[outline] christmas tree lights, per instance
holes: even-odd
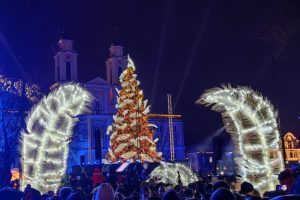
[[[178,174],[180,175],[180,179],[184,187],[198,180],[196,175],[186,166],[182,164],[176,163],[164,163],[162,164],[161,164],[152,171],[150,175],[151,178],[157,178],[160,182],[167,183],[174,185],[177,185],[179,179]]]
[[[67,161],[69,150],[69,141],[72,135],[72,130],[75,124],[78,120],[77,116],[88,110],[92,98],[88,92],[76,84],[66,84],[61,86],[50,94],[42,99],[31,111],[28,116],[26,122],[28,134],[24,132],[22,134],[22,147],[21,151],[22,155],[22,174],[21,187],[24,188],[28,184],[42,192],[53,191],[57,190],[61,181],[65,174]]]
[[[233,88],[230,86],[222,86],[222,88],[216,88],[206,91],[196,103],[212,106],[212,110],[216,111],[221,113],[227,132],[230,133],[233,141],[235,150],[234,154],[236,163],[240,174],[244,181],[248,181],[252,183],[256,189],[260,190],[261,192],[274,190],[275,186],[278,182],[277,176],[283,169],[283,159],[281,149],[282,146],[278,129],[277,118],[277,114],[269,100],[268,100],[258,93],[247,87],[243,87]]]
[[[147,105],[147,100],[144,100],[143,91],[139,89],[140,82],[136,80],[135,67],[133,61],[128,57],[128,65],[127,67],[120,76],[121,90],[117,90],[118,95],[116,108],[118,109],[116,115],[113,116],[114,123],[107,128],[107,132],[110,136],[110,148],[107,157],[110,161],[115,162],[121,161],[124,162],[133,162],[137,160],[142,162],[147,161],[151,162],[153,161],[161,161],[161,153],[156,152],[156,145],[153,139],[154,131],[151,129],[152,125],[148,123],[148,114],[150,110],[150,106]]]

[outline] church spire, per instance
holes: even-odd
[[[55,65],[55,82],[68,82],[70,81],[77,82],[77,54],[75,50],[73,48],[73,41],[68,39],[65,39],[61,38],[58,43],[58,50],[55,55],[54,57]]]
[[[106,67],[107,81],[108,83],[113,85],[115,84],[119,84],[119,77],[122,72],[123,72],[127,65],[127,57],[123,55],[123,48],[122,46],[114,45],[112,44],[110,48],[109,47],[110,56],[108,60],[106,62]]]

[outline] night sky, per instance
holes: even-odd
[[[74,40],[75,48],[79,54],[78,61],[79,80],[83,82],[90,80],[99,76],[105,79],[105,61],[108,57],[108,49],[112,43],[122,45],[135,62],[137,69],[137,73],[146,97],[152,104],[152,113],[167,113],[167,92],[172,94],[175,113],[183,115],[186,145],[198,144],[222,126],[221,115],[194,103],[204,90],[217,86],[223,83],[230,83],[234,86],[240,85],[249,86],[261,92],[270,99],[278,110],[282,132],[292,131],[300,136],[300,82],[299,78],[300,72],[300,19],[300,4],[295,1],[278,0],[258,1],[223,1],[219,0],[159,1],[122,0],[118,1],[80,1],[36,0],[22,1],[12,0],[6,1],[0,0],[0,73],[11,77],[24,78],[28,81],[36,82],[42,86],[45,91],[54,80],[54,67],[53,56],[55,52],[55,46],[63,32],[64,36]]]

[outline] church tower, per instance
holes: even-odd
[[[54,55],[55,67],[55,82],[66,82],[70,81],[77,82],[77,54],[75,50],[73,50],[73,42],[72,40],[64,39],[60,39],[58,43],[58,52],[57,50],[55,57]]]
[[[127,66],[127,57],[123,55],[123,47],[121,46],[116,46],[112,45],[109,49],[110,53],[110,57],[109,58],[106,62],[106,66],[107,82],[110,84],[114,85],[119,84],[119,78],[120,74],[124,71]]]

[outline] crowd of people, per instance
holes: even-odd
[[[213,180],[207,177],[202,177],[196,182],[192,183],[187,186],[183,186],[179,178],[177,186],[161,182],[154,178],[144,181],[132,174],[125,176],[118,177],[114,176],[107,177],[103,176],[101,172],[96,170],[92,177],[80,176],[73,177],[70,181],[65,181],[56,193],[52,191],[42,194],[37,190],[27,185],[23,192],[19,190],[20,186],[18,181],[14,182],[12,187],[4,187],[0,189],[0,199],[3,200],[75,200],[258,200],[262,199],[281,200],[293,200],[300,199],[300,175],[296,174],[290,169],[286,169],[279,174],[278,178],[280,185],[273,191],[266,192],[262,195],[255,189],[251,183],[245,182],[239,185],[234,177],[224,177],[219,180]]]

